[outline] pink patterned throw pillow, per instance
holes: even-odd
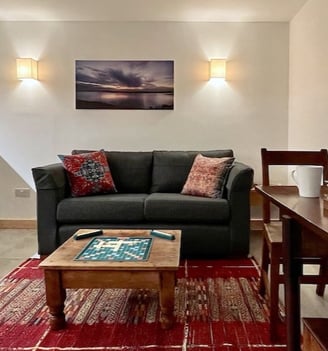
[[[117,191],[111,174],[105,153],[101,150],[96,152],[84,153],[73,155],[58,155],[67,173],[71,189],[71,195],[74,197],[103,193],[113,193]]]
[[[209,157],[205,157],[200,154],[198,154],[195,159],[185,184],[183,188],[181,193],[187,195],[199,196],[213,198],[222,197],[224,181],[226,177],[227,173],[233,162],[235,158],[229,157],[215,158]]]

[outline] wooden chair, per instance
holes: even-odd
[[[279,340],[278,329],[277,327],[280,320],[279,305],[279,285],[284,283],[283,273],[280,272],[280,265],[282,262],[282,225],[280,220],[275,221],[271,221],[270,201],[263,199],[263,210],[264,232],[261,269],[261,276],[259,290],[260,294],[267,297],[270,310],[270,333],[271,341],[275,342]],[[320,165],[324,167],[323,177],[327,180],[328,172],[328,153],[326,149],[322,149],[319,151],[271,151],[261,148],[262,168],[262,185],[271,185],[269,176],[270,166]],[[303,229],[301,256],[302,264],[319,264],[320,268],[319,275],[328,275],[328,247],[319,237],[312,235],[311,240],[307,240],[307,236],[312,234]],[[316,294],[323,297],[325,288],[325,284],[321,283],[317,285]],[[301,279],[301,283],[310,283],[307,281]]]

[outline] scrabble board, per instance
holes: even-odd
[[[148,259],[152,242],[152,238],[140,237],[96,237],[91,240],[75,258],[75,260],[90,261],[144,261]]]

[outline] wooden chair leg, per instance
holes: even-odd
[[[269,298],[270,304],[270,334],[271,342],[275,343],[279,340],[278,329],[278,325],[280,321],[279,314],[279,279],[280,257],[280,249],[277,253],[272,246],[271,256],[270,277],[270,300]]]
[[[266,293],[266,282],[265,280],[267,276],[268,278],[268,272],[270,260],[269,254],[269,250],[268,245],[265,238],[263,238],[262,249],[261,269],[261,273],[259,285],[259,294],[264,297]]]
[[[328,259],[324,259],[322,263],[321,261],[320,267],[319,274],[321,276],[327,276],[328,278]],[[325,283],[319,283],[321,284],[317,284],[316,293],[319,296],[323,296],[325,291]]]

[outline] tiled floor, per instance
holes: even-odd
[[[17,266],[23,261],[27,258],[33,256],[37,251],[37,237],[35,229],[0,229],[0,278],[4,276]]]
[[[21,262],[37,253],[37,239],[36,230],[28,229],[0,229],[0,278],[4,276],[21,263]],[[324,317],[328,317],[328,286],[326,287],[326,291],[323,298],[319,297],[315,294],[315,286],[311,285],[302,285],[302,293],[301,297],[302,307],[302,315],[308,317],[313,316]],[[250,253],[260,263],[262,240],[261,232],[256,231],[251,233],[251,238]],[[313,267],[308,267],[307,271],[309,272],[313,271]],[[283,298],[283,287],[281,287],[281,298]]]
[[[32,256],[37,253],[37,235],[35,229],[0,229],[0,278],[7,274],[24,260]],[[250,250],[252,255],[259,261],[260,260],[261,244],[261,235],[257,232],[252,233],[251,246]]]

